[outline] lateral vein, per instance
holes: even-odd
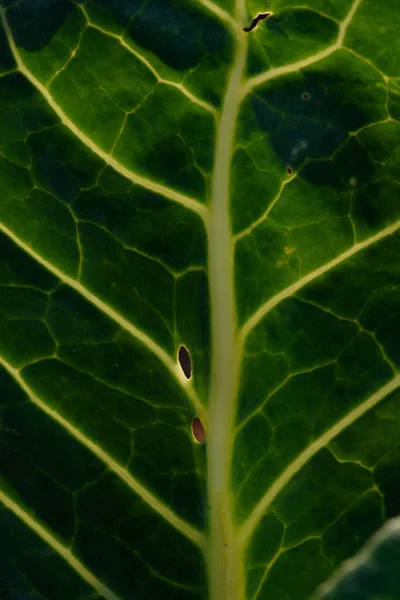
[[[99,31],[105,35],[118,41],[124,49],[134,56],[143,64],[144,64],[157,80],[160,83],[174,87],[178,89],[183,94],[193,103],[198,105],[210,113],[215,117],[219,116],[216,108],[190,92],[183,84],[165,79],[160,75],[149,61],[126,42],[123,36],[107,30],[91,21],[84,6],[80,4],[76,5],[80,8],[87,22],[87,26]]]
[[[197,3],[201,5],[216,16],[221,21],[226,24],[236,33],[240,31],[240,27],[234,18],[225,10],[210,0],[196,0]]]
[[[71,434],[77,440],[94,454],[134,492],[147,504],[159,514],[171,525],[187,538],[203,549],[205,545],[205,536],[180,517],[161,501],[156,497],[144,486],[133,477],[130,473],[111,457],[99,446],[86,436],[66,419],[40,399],[31,389],[25,381],[17,369],[13,368],[3,357],[0,357],[0,363],[7,371],[34,404]]]
[[[342,48],[345,36],[348,28],[362,0],[354,0],[353,4],[346,17],[340,25],[337,40],[334,44],[312,56],[294,63],[280,67],[272,68],[268,71],[252,77],[248,79],[242,88],[242,99],[244,99],[254,88],[280,76],[296,72],[322,60]]]
[[[19,505],[0,489],[0,500],[4,506],[12,512],[26,525],[32,530],[60,556],[77,572],[79,576],[93,587],[97,593],[107,600],[121,600],[115,594],[89,571],[73,554],[70,550],[63,545],[46,530],[40,523],[24,510]]]
[[[196,392],[192,385],[188,383],[183,374],[181,369],[176,362],[174,362],[164,349],[145,333],[134,325],[115,310],[101,300],[80,283],[68,276],[44,258],[23,241],[13,232],[2,223],[0,221],[0,231],[6,235],[24,251],[66,285],[72,288],[97,308],[118,324],[120,327],[142,343],[147,349],[153,353],[168,370],[184,391],[198,414],[202,415],[204,411],[203,407],[197,396]]]
[[[0,15],[9,45],[19,70],[41,94],[46,101],[62,122],[79,140],[108,165],[123,176],[134,183],[179,204],[192,211],[198,214],[206,225],[208,211],[207,207],[200,203],[199,201],[178,192],[161,184],[152,181],[135,173],[122,165],[115,159],[100,148],[85,134],[75,125],[57,104],[45,86],[41,84],[25,66],[20,56],[12,35],[6,16],[4,8],[0,7]]]
[[[240,540],[244,543],[251,535],[265,512],[283,489],[307,462],[338,435],[360,418],[368,411],[373,408],[400,386],[400,375],[397,375],[388,383],[382,387],[374,394],[351,411],[326,432],[307,447],[286,469],[276,480],[258,503],[242,527],[239,534]]]
[[[363,241],[356,244],[329,262],[308,274],[274,296],[263,305],[246,321],[241,330],[239,337],[240,344],[242,348],[248,335],[265,316],[276,306],[285,299],[292,296],[299,290],[311,282],[359,252],[364,249],[391,235],[400,229],[400,219],[390,226]]]

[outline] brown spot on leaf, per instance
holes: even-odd
[[[197,442],[202,444],[205,443],[205,431],[202,423],[200,419],[198,418],[194,418],[192,424],[192,433],[194,438]]]

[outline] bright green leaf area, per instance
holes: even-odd
[[[384,600],[398,599],[398,525],[392,523],[358,554],[371,535],[399,511],[400,327],[400,12],[396,2],[367,0],[199,0],[0,0],[0,600]],[[192,373],[187,380],[178,358],[181,345],[189,351]],[[197,443],[191,429],[196,416],[204,423],[206,444]],[[248,34],[243,31],[261,11],[272,13]]]

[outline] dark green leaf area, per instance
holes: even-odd
[[[140,323],[142,329],[153,334],[156,341],[172,353],[174,347],[173,342],[173,296],[175,283],[174,276],[157,261],[142,255],[134,249],[125,248],[121,242],[102,228],[94,225],[83,223],[79,228],[83,258],[81,282],[104,301],[124,315],[136,322]],[[163,294],[157,293],[161,287]]]
[[[232,39],[226,28],[195,2],[187,2],[184,6],[179,2],[158,0],[125,2],[102,0],[98,3],[86,2],[88,13],[95,22],[106,20],[106,29],[110,28],[110,22],[115,19],[118,29],[125,32],[126,39],[136,44],[141,53],[146,53],[162,67],[175,72],[174,78],[188,76],[188,84],[203,97],[215,105],[219,105],[224,88],[224,83],[232,52]],[[231,4],[231,0],[224,0],[221,4]]]
[[[389,435],[392,442],[390,452],[380,460],[375,469],[375,478],[378,486],[383,492],[385,500],[385,513],[386,519],[400,515],[400,503],[399,498],[400,482],[399,463],[400,453],[397,444],[393,443],[393,424],[389,430]],[[396,424],[398,428],[399,417],[397,416]],[[397,394],[397,403],[399,398]]]
[[[144,176],[180,188],[187,193],[205,197],[212,160],[209,150],[214,144],[214,118],[173,85],[163,85],[160,75],[155,74],[161,65],[153,65],[154,53],[149,63],[125,42],[112,31],[92,25],[83,6],[75,5],[61,28],[51,42],[36,53],[21,52],[26,65],[42,84],[47,86],[56,103],[90,141],[114,156],[125,166],[133,169]],[[206,95],[213,96],[214,83],[223,84],[220,69],[220,62],[215,59],[215,49],[210,49],[200,60],[205,80],[210,90]],[[221,32],[215,39],[221,41],[225,34],[215,20],[204,17],[207,24]],[[209,30],[203,39],[203,51],[212,38]],[[166,33],[165,20],[161,30],[157,25],[160,14],[156,14],[155,29]],[[150,39],[156,42],[162,40],[162,35],[156,35],[152,29]],[[190,54],[187,48],[179,56],[187,59]],[[132,139],[140,139],[142,143],[132,146]],[[167,71],[168,78],[173,82],[177,78]],[[202,12],[192,12],[199,19],[203,19]],[[70,39],[74,30],[77,34],[76,40]],[[202,83],[196,70],[196,83]],[[166,11],[164,6],[158,8],[158,13]],[[194,73],[193,68],[187,68],[188,74]],[[205,64],[211,60],[219,64]],[[151,118],[152,128],[147,127]],[[151,8],[146,5],[145,11]]]
[[[363,543],[383,521],[382,498],[379,492],[375,490],[372,473],[358,463],[338,461],[328,450],[322,450],[290,481],[272,505],[250,543],[247,553],[248,566],[253,568],[257,580],[258,598],[263,600],[272,596],[288,600],[294,596],[300,600],[308,598],[318,584],[325,579],[344,556],[348,556]],[[273,556],[266,556],[262,545],[271,535],[276,548]],[[256,587],[256,581],[251,581],[251,587]],[[260,568],[264,563],[264,571]]]
[[[26,135],[43,129],[49,127],[58,123],[58,119],[50,108],[40,95],[22,75],[18,73],[12,73],[8,75],[0,78],[0,95],[1,121],[0,140],[2,145],[8,142],[19,141],[23,142]]]
[[[365,546],[354,558],[351,562],[346,562],[328,582],[319,588],[313,598],[321,600],[394,600],[398,599],[398,592],[400,585],[400,580],[398,566],[400,555],[399,522],[396,518],[386,524]]]
[[[16,288],[10,287],[1,292],[0,309],[0,353],[13,367],[20,367],[32,361],[38,360],[53,355],[56,349],[56,343],[44,320],[44,316],[48,302],[48,295],[31,289]]]
[[[36,53],[27,53],[21,50],[25,63],[39,81],[46,85],[58,105],[81,131],[103,150],[114,155],[123,165],[157,181],[167,172],[166,183],[179,187],[188,193],[204,196],[212,159],[209,149],[213,145],[214,127],[213,116],[193,102],[180,90],[175,87],[159,83],[151,65],[147,66],[127,45],[123,45],[110,32],[96,29],[89,24],[79,5],[75,5],[66,21],[53,40]],[[133,153],[132,139],[138,139],[142,140]],[[73,29],[78,33],[76,40],[70,40]],[[161,38],[152,32],[151,39],[156,40]],[[152,129],[147,128],[149,117],[152,122]],[[181,56],[189,56],[187,50]]]
[[[3,222],[26,242],[31,248],[35,248],[43,256],[47,258],[55,265],[61,268],[68,276],[74,276],[78,273],[80,260],[80,251],[77,239],[75,219],[67,207],[52,195],[34,188],[26,196],[11,200],[4,196],[0,205],[0,214]],[[17,177],[22,175],[11,168],[12,176]]]
[[[174,292],[177,274],[193,266],[205,265],[204,227],[199,218],[178,205],[135,186],[129,181],[117,174],[86,148],[64,126],[47,123],[43,131],[36,131],[38,116],[32,124],[29,114],[25,115],[24,93],[32,91],[22,85],[19,92],[2,97],[10,112],[5,120],[4,141],[11,136],[15,143],[25,143],[31,168],[5,157],[0,159],[1,189],[0,215],[4,224],[42,258],[48,260],[65,275],[81,278],[81,282],[122,314],[138,322],[172,354],[178,342],[174,340]],[[16,86],[18,92],[20,80],[10,75],[2,80]],[[26,138],[25,120],[34,130]],[[45,102],[37,100],[38,107],[43,108]],[[18,100],[15,107],[10,105],[14,97]],[[155,232],[159,241],[154,246]],[[162,286],[163,294],[157,292]]]
[[[59,346],[72,346],[75,344],[86,344],[94,346],[98,344],[110,342],[114,339],[119,332],[117,324],[107,317],[91,304],[85,301],[73,289],[63,286],[59,286],[49,297],[46,316],[46,322]]]
[[[24,289],[28,288],[49,293],[58,285],[58,281],[50,272],[35,261],[25,252],[15,244],[4,234],[0,232],[0,270],[2,289],[9,288],[15,288],[8,293],[18,293],[17,289]],[[7,298],[3,302],[7,303]],[[18,311],[18,306],[14,307]]]
[[[51,600],[55,598],[62,600],[100,600],[99,596],[93,594],[93,588],[80,577],[77,572],[70,567],[66,561],[43,541],[11,512],[2,507],[0,514],[0,526],[2,534],[0,549],[0,592],[2,600]]]
[[[7,12],[8,17],[17,44],[22,47],[32,52],[37,51],[48,43],[71,11],[72,7],[72,3],[68,0],[43,0],[39,2],[31,2],[28,0],[22,0],[18,3],[13,0],[5,0],[4,5],[11,5]]]
[[[323,578],[328,576],[331,571],[330,565],[328,561],[323,555],[320,549],[320,545],[317,540],[311,539],[306,541],[300,546],[284,551],[281,556],[281,560],[271,568],[267,582],[264,584],[261,574],[261,569],[258,574],[259,581],[252,583],[249,591],[258,583],[256,590],[258,600],[265,600],[275,593],[281,600],[289,600],[294,597],[300,600],[307,598],[309,594],[319,582]],[[265,568],[263,574],[265,576]]]
[[[57,281],[8,239],[2,236],[0,240],[0,250],[2,258],[0,269],[2,280],[0,299],[0,355],[8,361],[13,367],[20,367],[32,361],[54,354],[56,344],[52,334],[45,321],[45,315],[48,307],[50,288],[57,286]]]
[[[232,56],[232,39],[226,28],[206,10],[201,7],[197,2],[189,1],[183,6],[176,2],[155,0],[149,3],[139,2],[113,2],[86,0],[84,6],[90,25],[100,26],[105,35],[112,33],[122,36],[125,41],[150,61],[160,75],[171,81],[184,82],[188,89],[215,106],[219,106],[225,87],[225,82]],[[232,0],[222,0],[218,5],[225,6],[227,10],[231,9]],[[132,13],[136,13],[135,19],[131,20]]]
[[[381,404],[361,417],[357,423],[346,429],[330,443],[330,447],[339,460],[346,461],[359,461],[368,468],[374,469],[374,478],[380,488],[384,491],[386,516],[391,517],[400,512],[400,503],[397,491],[399,483],[398,465],[398,429],[400,418],[399,392],[394,392]],[[386,502],[391,498],[390,508]],[[389,476],[393,477],[389,486]],[[386,484],[384,481],[386,475]]]
[[[393,363],[395,368],[400,367],[400,357],[397,334],[399,321],[400,305],[399,295],[400,281],[398,273],[399,251],[399,235],[395,233],[378,242],[367,249],[356,254],[349,260],[339,265],[329,273],[302,289],[299,294],[303,299],[317,304],[323,309],[336,314],[339,318],[352,320],[375,342],[376,346],[388,362]]]
[[[400,86],[399,81],[395,80],[391,80],[389,85],[389,89],[388,108],[392,118],[399,120],[400,118],[400,98],[399,100],[400,92]]]
[[[36,164],[31,170],[32,158],[36,154],[43,167],[43,159],[40,155],[41,148],[29,145],[30,136],[40,129],[51,127],[55,122],[54,115],[49,116],[49,108],[36,92],[18,75],[11,75],[1,80],[1,103],[4,107],[5,115],[3,130],[4,140],[0,162],[1,190],[0,214],[2,222],[27,243],[63,269],[68,275],[76,275],[79,261],[79,251],[76,238],[76,227],[73,216],[65,205],[53,194],[54,190],[39,189],[42,183],[41,177],[36,178]],[[10,143],[6,145],[6,138]],[[0,141],[2,136],[0,128]]]
[[[93,572],[102,574],[103,579],[115,592],[128,597],[133,594],[137,597],[146,599],[150,590],[155,598],[163,594],[174,600],[199,599],[204,594],[203,583],[205,579],[203,558],[198,550],[128,489],[113,475],[109,475],[83,489],[77,497],[76,508],[79,522],[74,543],[73,550]],[[104,553],[104,548],[108,548],[108,553]]]
[[[0,25],[0,75],[9,71],[15,68],[15,61],[10,50],[3,27]]]
[[[238,517],[242,519],[252,506],[252,502],[259,499],[267,487],[274,482],[277,476],[305,449],[312,439],[313,425],[309,417],[310,413],[317,416],[327,396],[335,386],[335,372],[334,365],[329,365],[307,373],[295,375],[271,397],[261,410],[255,411],[254,415],[238,429],[233,453],[237,459],[234,464],[233,477],[233,484],[241,499],[238,505]],[[259,480],[261,475],[264,487],[260,489]]]
[[[252,575],[248,580],[249,592],[259,588],[259,598],[270,597],[272,593],[279,595],[286,591],[287,595],[282,597],[289,600],[292,596],[290,581],[282,578],[287,560],[297,572],[304,573],[304,587],[300,587],[295,597],[308,598],[316,587],[327,575],[326,566],[331,573],[342,561],[354,555],[375,530],[380,527],[384,520],[400,512],[399,493],[399,474],[398,425],[400,420],[399,393],[395,392],[347,428],[330,442],[327,450],[322,450],[315,454],[310,445],[303,454],[304,465],[274,500],[253,537],[247,551],[247,562]],[[310,538],[318,540],[310,565],[303,571],[302,564]],[[325,557],[326,563],[318,575],[312,567],[317,557]],[[271,551],[267,552],[265,540],[271,540]],[[258,483],[264,475],[260,473]],[[316,385],[310,385],[310,391]]]
[[[265,23],[261,22],[250,39],[250,43],[247,68],[250,76],[271,68],[277,67],[295,62],[314,54],[335,43],[339,30],[339,24],[332,19],[306,7],[286,8],[281,8],[277,11],[275,7],[273,13]]]
[[[248,597],[253,598],[259,588],[260,582],[265,574],[266,569],[265,565],[270,563],[281,547],[284,531],[284,526],[274,513],[267,513],[261,520],[246,552],[247,582],[247,593]],[[268,538],[268,543],[265,542]]]
[[[105,466],[91,453],[74,439],[39,408],[34,405],[2,369],[1,379],[4,384],[0,408],[1,440],[0,446],[1,460],[0,476],[2,481],[2,490],[12,498],[26,511],[43,523],[67,546],[72,541],[75,527],[74,494],[89,481],[96,480],[105,470]]]
[[[395,199],[398,194],[398,164],[400,157],[396,151],[400,133],[399,126],[393,122],[360,129],[349,137],[345,137],[329,159],[317,160],[303,155],[303,164],[293,179],[281,175],[282,187],[272,178],[273,194],[266,194],[266,205],[255,204],[246,195],[246,201],[239,204],[239,199],[243,197],[244,187],[236,186],[234,196],[234,224],[243,231],[238,234],[236,249],[236,287],[239,304],[239,315],[243,319],[250,315],[261,303],[296,280],[333,259],[355,243],[375,234],[399,219],[399,207]],[[255,182],[268,177],[268,173],[262,173],[261,143],[258,139]],[[309,153],[306,140],[299,140],[296,132],[297,145],[304,141],[305,147],[299,151]],[[380,139],[381,134],[385,141],[386,155],[382,154],[383,143]],[[264,163],[266,171],[270,170],[269,161]],[[314,151],[319,152],[321,148],[318,141]],[[251,145],[246,150],[252,158]],[[282,173],[282,167],[277,169],[276,174]],[[265,152],[271,141],[266,141]],[[281,141],[287,144],[288,136]]]
[[[251,225],[263,212],[260,201],[266,206],[271,205],[281,186],[282,180],[286,178],[286,173],[278,156],[273,152],[266,136],[254,136],[252,143],[245,147],[239,146],[234,153],[232,161],[231,193],[232,215],[232,225],[235,233],[242,231],[245,227]],[[261,200],[254,202],[255,197]]]
[[[380,74],[368,65],[360,64],[354,56],[340,50],[332,56],[295,74],[271,81],[256,90],[243,107],[239,121],[238,146],[245,150],[253,164],[241,187],[239,181],[233,191],[232,200],[233,223],[235,231],[240,231],[264,214],[274,199],[278,200],[279,187],[275,181],[277,175],[283,183],[287,180],[286,168],[300,169],[304,162],[317,161],[314,170],[318,171],[320,159],[325,158],[334,163],[335,154],[352,132],[387,117],[386,102],[386,83]],[[243,201],[245,188],[252,174],[268,190],[263,202],[253,203],[253,212],[249,207],[249,202]],[[334,168],[325,186],[331,186],[336,193],[340,191],[345,197],[342,202],[349,201],[351,189],[348,179],[345,186],[340,174]],[[322,175],[319,182],[314,183],[314,193],[318,193],[325,180]],[[297,197],[296,207],[304,202]],[[282,192],[282,197],[290,187],[290,183]],[[274,193],[270,191],[271,174]],[[266,133],[260,137],[260,129]],[[303,179],[301,170],[299,176]]]
[[[199,217],[193,213],[189,213],[182,207],[139,187],[133,185],[110,168],[106,168],[101,173],[98,186],[94,186],[78,194],[72,206],[74,213],[81,223],[90,223],[104,230],[120,242],[127,249],[136,250],[143,255],[152,258],[167,269],[177,272],[182,272],[192,266],[205,266],[205,237],[203,225]],[[156,232],[161,234],[154,237]]]
[[[204,569],[200,552],[171,526],[115,475],[106,474],[107,467],[68,432],[29,400],[5,371],[0,372],[3,393],[0,406],[1,440],[0,445],[2,490],[52,535],[67,547],[104,583],[123,596],[134,591],[136,597],[145,598],[148,588],[160,594],[166,585],[171,598],[201,598]],[[46,552],[40,551],[31,566],[42,567],[31,584],[38,587],[53,563],[52,550],[47,546]],[[8,549],[15,548],[17,561],[21,560],[21,573],[30,572],[26,554],[33,542],[24,547],[23,543],[30,535],[21,535]],[[186,491],[183,485],[176,491],[181,503],[188,504],[192,503],[191,481]],[[72,576],[68,589],[73,597],[78,597],[79,588],[72,594],[70,586],[75,582]],[[55,585],[52,574],[47,580],[50,587]],[[14,576],[12,570],[5,573],[6,578]],[[170,443],[177,441],[168,436]],[[66,562],[60,558],[62,565],[67,566]],[[31,530],[23,523],[26,532]],[[155,463],[154,469],[161,468]]]
[[[308,0],[307,5],[309,10],[331,19],[341,21],[344,19],[351,7],[352,1],[350,0]],[[273,3],[269,0],[267,1],[263,7],[266,11],[271,10],[278,14],[292,8],[296,10],[304,10],[304,6],[299,7],[298,0],[277,0]],[[260,7],[257,0],[247,0],[246,4],[251,15],[256,14]]]
[[[199,107],[191,103],[181,92],[170,86],[158,85],[153,92],[147,97],[136,111],[128,115],[122,129],[118,136],[113,154],[120,163],[153,180],[171,185],[189,194],[204,198],[207,190],[208,178],[212,164],[212,154],[209,149],[213,147],[214,131],[214,118]],[[132,138],[140,139],[140,144],[132,148]],[[149,118],[151,119],[152,127],[148,127]]]
[[[92,189],[95,185],[99,174],[104,168],[103,162],[93,153],[77,141],[74,135],[63,125],[58,125],[35,133],[29,136],[27,141],[29,154],[31,161],[31,166],[30,170],[34,183],[44,191],[53,196],[66,205],[70,205],[83,189]]]
[[[110,1],[101,0],[101,3],[111,10],[120,24],[127,28],[129,35],[138,45],[151,51],[172,67],[179,71],[193,69],[209,54],[218,54],[226,52],[230,44],[229,36],[222,26],[206,12],[200,12],[194,3],[190,2],[184,7],[179,3],[171,1],[153,0],[146,2],[142,0],[136,0],[119,2],[115,0]]]
[[[190,354],[193,370],[193,383],[205,406],[208,401],[209,371],[211,347],[210,330],[209,297],[208,280],[204,271],[190,271],[177,280],[175,291],[175,315],[177,330],[176,334],[177,340],[187,348]]]
[[[193,443],[191,432],[192,410],[183,391],[157,359],[139,343],[126,333],[116,332],[114,325],[93,307],[89,307],[73,292],[61,289],[50,301],[49,322],[55,325],[55,336],[59,345],[56,358],[36,362],[23,368],[23,376],[33,390],[53,409],[133,475],[150,488],[187,519],[202,524],[204,520],[204,448]]]
[[[373,334],[361,330],[356,322],[339,317],[316,306],[290,299],[273,311],[251,335],[248,341],[239,401],[239,423],[235,446],[233,484],[238,493],[237,514],[239,520],[243,519],[263,493],[286,468],[334,425],[391,379],[393,375],[392,366]],[[264,481],[264,490],[260,488],[260,480]]]
[[[357,325],[349,320],[342,320],[315,305],[296,299],[288,299],[266,317],[250,335],[246,346],[238,415],[239,421],[248,416],[253,410],[257,410],[270,394],[285,381],[298,374],[306,376],[312,371],[336,362],[346,347],[354,341],[358,332]],[[271,370],[271,375],[262,376],[263,370],[270,356],[275,364],[275,368]],[[268,378],[272,376],[270,383]],[[280,369],[276,368],[280,364]]]

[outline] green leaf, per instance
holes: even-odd
[[[390,521],[379,530],[356,557],[345,562],[336,575],[326,584],[321,587],[316,597],[325,600],[377,600],[381,599],[392,600],[398,598],[400,586],[400,577],[398,567],[400,554],[399,531],[399,518]]]
[[[262,5],[254,0],[0,0],[0,530],[0,600],[155,600],[305,600],[389,518],[399,513],[400,344],[398,335],[400,308],[400,145],[399,20],[396,2],[364,0],[268,0]],[[243,31],[261,11],[272,13],[248,33]]]

